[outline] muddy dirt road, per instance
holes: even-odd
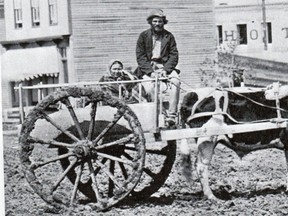
[[[112,208],[105,212],[95,214],[88,205],[79,206],[70,213],[66,212],[57,213],[60,215],[154,215],[162,216],[165,215],[214,215],[279,215],[288,215],[288,197],[285,193],[285,179],[286,169],[284,153],[278,150],[271,149],[252,153],[248,155],[241,160],[235,153],[226,148],[220,146],[217,147],[210,171],[211,171],[210,184],[216,196],[222,198],[224,202],[216,203],[203,199],[200,185],[194,170],[191,184],[187,183],[181,172],[181,154],[177,151],[177,158],[173,168],[166,182],[160,190],[147,200],[135,203],[125,203]],[[19,163],[18,154],[19,149],[17,136],[8,136],[4,135],[4,170],[6,215],[9,216],[19,215],[23,216],[38,215],[56,215],[51,208],[34,193],[25,179],[21,171],[21,164]],[[195,159],[195,147],[192,146],[192,150],[193,162]]]

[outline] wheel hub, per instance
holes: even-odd
[[[78,158],[82,158],[90,156],[96,156],[97,154],[96,150],[94,149],[91,141],[86,140],[78,142],[73,151],[76,155]]]

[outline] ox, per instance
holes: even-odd
[[[183,99],[181,107],[181,116],[183,127],[197,128],[210,127],[214,128],[233,125],[235,126],[256,123],[270,122],[274,120],[275,124],[284,123],[282,127],[269,129],[264,128],[257,131],[253,130],[239,133],[230,133],[218,135],[205,136],[196,138],[197,148],[198,151],[195,166],[204,194],[208,199],[217,200],[209,186],[208,167],[211,161],[216,145],[220,143],[235,151],[238,156],[242,158],[245,155],[253,151],[262,149],[273,148],[284,150],[286,158],[286,162],[288,165],[288,129],[286,129],[286,120],[288,120],[288,99],[287,94],[288,86],[272,87],[264,89],[258,88],[251,89],[246,87],[226,89],[209,88],[187,93]],[[186,153],[186,158],[191,155]],[[187,173],[186,169],[183,174]]]

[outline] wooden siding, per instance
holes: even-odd
[[[3,101],[2,99],[2,110],[7,109],[5,108],[10,108],[12,107],[11,96],[11,92],[10,87],[8,82],[3,82],[2,80],[1,84],[2,94]]]
[[[5,83],[2,82],[2,78],[1,81],[2,95],[2,99],[6,98],[4,99],[6,100],[2,100],[2,109],[8,108],[10,106],[9,102],[10,101],[5,99],[8,98],[9,98],[8,91],[9,93],[9,86]],[[0,0],[0,40],[3,40],[4,38],[5,33],[4,14],[4,3],[3,5],[4,0]],[[4,49],[1,44],[0,47],[0,71],[2,74],[2,56],[1,56],[4,51]]]
[[[5,30],[4,15],[4,5],[3,1],[5,0],[0,0],[0,41],[4,40],[5,36]]]
[[[153,2],[145,0],[88,0],[74,0],[70,2],[70,10],[72,30],[72,46],[74,58],[75,81],[95,81],[105,74],[108,62],[112,59],[120,59],[124,62],[125,66],[130,66],[134,70],[137,66],[135,52],[136,42],[140,33],[150,27],[147,23],[146,19],[149,12],[155,8],[162,8],[164,11],[169,21],[165,28],[173,33],[176,39],[180,56],[178,67],[181,71],[181,79],[191,87],[194,88],[200,81],[199,65],[206,58],[213,58],[215,50],[215,30],[214,21],[213,0],[181,0],[177,1],[171,0],[158,0]]]
[[[5,38],[5,26],[4,19],[1,19],[0,17],[0,41],[4,40]],[[3,49],[3,48],[0,44],[1,48],[0,49]],[[0,6],[1,8],[1,4]],[[1,53],[1,50],[0,51]]]

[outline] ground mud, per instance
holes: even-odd
[[[88,205],[82,205],[75,208],[68,212],[63,212],[57,213],[34,193],[25,179],[21,170],[21,166],[18,156],[19,150],[18,139],[16,135],[4,135],[4,170],[5,192],[5,212],[7,216],[19,215],[23,216],[36,215],[101,215],[159,215],[200,215],[222,215],[288,215],[288,198],[285,192],[286,164],[283,151],[271,149],[254,152],[241,159],[233,152],[226,148],[220,146],[216,148],[212,163],[210,169],[210,185],[216,196],[224,200],[220,202],[214,202],[204,199],[202,194],[201,187],[193,168],[192,172],[192,181],[188,183],[182,174],[181,167],[181,156],[179,150],[177,150],[177,157],[173,168],[165,184],[153,195],[148,200],[135,202],[122,203],[112,208],[105,212],[99,213],[94,212]],[[195,161],[196,150],[195,145],[191,144],[192,152],[192,160]]]

